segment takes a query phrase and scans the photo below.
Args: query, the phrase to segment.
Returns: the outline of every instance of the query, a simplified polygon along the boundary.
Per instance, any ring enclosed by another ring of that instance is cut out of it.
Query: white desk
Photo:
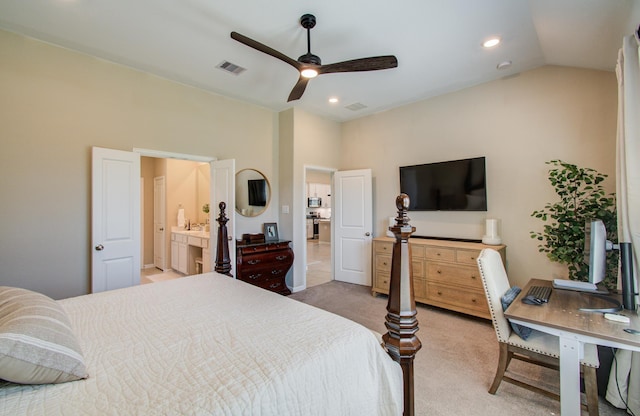
[[[552,281],[532,279],[505,312],[505,316],[511,321],[559,337],[560,347],[560,381],[561,415],[566,416],[577,416],[581,415],[580,398],[580,359],[584,356],[584,343],[594,344],[636,351],[640,351],[640,336],[627,333],[622,329],[629,328],[640,330],[640,318],[636,312],[626,311],[619,312],[631,318],[630,324],[614,322],[604,319],[603,313],[585,312],[578,309],[585,307],[611,307],[610,303],[603,302],[596,296],[578,292],[554,289],[548,304],[538,306],[521,303],[521,298],[525,296],[530,286],[551,286]]]

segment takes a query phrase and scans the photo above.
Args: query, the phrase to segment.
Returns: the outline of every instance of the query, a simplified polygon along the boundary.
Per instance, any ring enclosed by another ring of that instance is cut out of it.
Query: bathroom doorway
[[[146,183],[154,183],[153,187],[143,190],[142,236],[141,240],[144,251],[142,261],[141,281],[166,280],[191,274],[189,271],[196,270],[196,265],[176,271],[175,262],[176,251],[172,249],[172,232],[194,230],[208,231],[210,221],[208,210],[210,198],[210,163],[189,160],[141,156],[141,175]],[[178,225],[178,212],[181,208],[185,219],[182,225]],[[203,254],[189,256],[195,262],[198,258],[201,264]]]

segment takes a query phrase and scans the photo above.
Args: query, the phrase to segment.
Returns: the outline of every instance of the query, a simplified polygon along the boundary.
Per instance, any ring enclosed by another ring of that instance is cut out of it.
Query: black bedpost
[[[396,199],[396,206],[398,210],[395,226],[388,228],[394,233],[396,240],[393,247],[390,284],[385,327],[389,330],[383,336],[383,340],[390,356],[401,365],[403,371],[404,391],[404,416],[413,416],[415,411],[414,406],[414,376],[413,363],[416,353],[421,347],[421,343],[416,334],[418,330],[418,325],[412,278],[411,257],[411,250],[408,239],[416,229],[409,224],[407,214],[410,200],[406,194],[400,194]]]
[[[219,217],[216,220],[219,225],[218,229],[216,258],[214,270],[219,273],[231,276],[231,264],[229,254],[229,250],[227,230],[226,224],[228,220],[225,213],[226,203],[221,201],[219,205],[220,211]]]

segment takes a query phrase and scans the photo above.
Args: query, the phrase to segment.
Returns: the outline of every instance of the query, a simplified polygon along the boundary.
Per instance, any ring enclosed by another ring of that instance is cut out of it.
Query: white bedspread
[[[7,384],[0,386],[0,415],[53,415],[196,415],[402,415],[402,370],[383,350],[372,333],[358,324],[338,316],[216,273],[202,275],[79,297],[59,301],[67,311],[84,353],[90,377],[85,380],[55,385],[21,386]]]

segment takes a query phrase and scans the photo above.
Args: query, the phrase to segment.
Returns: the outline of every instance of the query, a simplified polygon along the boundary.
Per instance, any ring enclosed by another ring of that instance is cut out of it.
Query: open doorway
[[[333,170],[307,167],[305,171],[305,178],[306,196],[305,200],[306,222],[306,288],[333,281],[332,256],[332,238],[331,234],[332,226],[331,203]]]
[[[141,175],[143,182],[151,184],[142,190],[141,234],[142,256],[141,284],[169,280],[206,271],[203,266],[208,263],[210,244],[210,217],[208,212],[210,180],[210,163],[182,159],[141,156]],[[197,236],[198,246],[187,243],[191,234]]]

